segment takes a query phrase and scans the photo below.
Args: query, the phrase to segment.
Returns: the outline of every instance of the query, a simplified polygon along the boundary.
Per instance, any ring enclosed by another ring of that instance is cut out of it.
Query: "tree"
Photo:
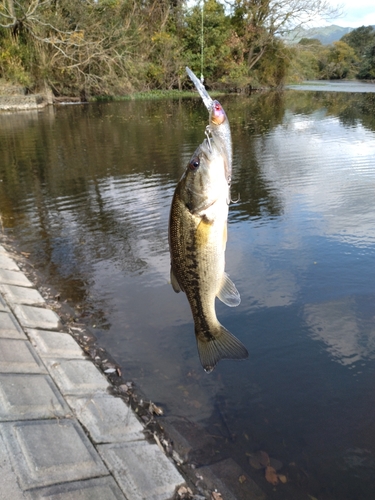
[[[356,76],[361,79],[375,79],[375,43],[373,42],[372,44],[368,45],[364,53],[359,70]]]
[[[371,43],[375,41],[375,31],[372,26],[362,26],[348,33],[341,38],[341,41],[346,43],[355,50],[356,54],[360,57],[364,55],[368,47]]]
[[[303,45],[303,46],[312,48],[321,47],[322,45],[321,41],[318,39],[313,38],[309,38],[303,37],[298,43],[298,45]]]
[[[280,36],[318,17],[333,17],[339,13],[338,9],[334,7],[326,0],[226,0],[226,3],[230,5],[232,10],[232,24],[238,35],[244,40],[247,54],[247,62],[250,70],[263,57],[268,48],[272,47],[275,37]]]
[[[56,93],[63,93],[70,90],[89,92],[107,91],[118,83],[121,77],[123,87],[131,88],[130,81],[125,76],[135,72],[130,56],[135,53],[137,31],[142,23],[141,9],[136,1],[77,2],[73,0],[58,2],[51,0],[3,0],[0,4],[0,25],[7,33],[7,43],[18,46],[20,53],[28,49],[28,56],[23,59],[24,68],[32,75],[33,84],[37,89],[46,82],[54,88]]]
[[[321,59],[322,66],[321,73],[321,78],[326,79],[339,79],[353,77],[355,73],[355,65],[358,59],[353,48],[341,40],[336,42],[326,50],[324,59]]]
[[[218,81],[223,74],[223,68],[230,57],[231,53],[230,46],[231,31],[229,19],[225,12],[223,4],[216,0],[206,0],[204,4],[203,18],[204,22],[203,29],[203,71],[205,80],[211,85]],[[187,10],[185,17],[185,28],[182,32],[182,40],[187,63],[198,76],[201,72],[201,64],[202,40],[201,36],[202,16],[202,4],[200,3]]]
[[[351,47],[352,47],[356,54],[358,59],[357,64],[357,77],[361,79],[371,79],[375,78],[375,30],[370,26],[363,26],[356,29],[345,35],[341,39],[341,41],[345,42]]]

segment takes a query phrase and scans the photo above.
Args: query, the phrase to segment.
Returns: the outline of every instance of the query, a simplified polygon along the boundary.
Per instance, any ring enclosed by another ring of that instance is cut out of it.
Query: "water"
[[[369,82],[356,80],[352,81],[338,80],[313,80],[311,81],[306,81],[301,84],[288,85],[287,87],[290,89],[300,90],[321,91],[328,92],[326,91],[339,92],[348,92],[352,93],[356,92],[363,93],[375,93],[375,86],[373,82]]]
[[[204,450],[192,458],[199,465],[230,456],[274,499],[374,499],[375,445],[375,284],[375,95],[289,91],[284,93],[221,99],[231,122],[234,151],[233,199],[239,193],[240,201],[230,207],[226,268],[241,294],[241,306],[231,309],[217,302],[217,317],[249,348],[249,361],[222,361],[211,375],[204,374],[198,359],[190,310],[184,295],[174,293],[170,285],[167,229],[170,200],[184,166],[203,137],[208,115],[200,100],[144,101],[60,107],[39,112],[10,114],[0,116],[0,212],[4,229],[30,256],[30,261],[95,330],[98,342],[120,363],[124,379],[132,379],[141,393],[162,406],[167,417],[176,416],[200,424],[212,435],[216,457]],[[264,480],[264,471],[252,469],[248,457],[258,449],[281,461],[288,483],[273,487]]]

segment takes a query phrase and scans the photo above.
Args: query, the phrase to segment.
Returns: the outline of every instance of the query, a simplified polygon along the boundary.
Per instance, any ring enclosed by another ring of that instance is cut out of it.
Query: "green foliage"
[[[321,2],[316,0],[277,4],[264,0],[227,0],[228,9],[222,0],[197,1],[191,8],[186,0],[89,0],[82,2],[75,0],[0,0],[0,77],[19,83],[33,90],[39,90],[48,84],[56,95],[107,96],[154,90],[190,89],[192,85],[185,73],[185,65],[189,66],[200,76],[202,61],[201,46],[202,6],[204,23],[203,40],[203,74],[208,88],[242,92],[251,87],[278,87],[286,81],[308,78],[337,78],[350,77],[357,72],[362,78],[374,78],[373,44],[364,41],[372,36],[367,28],[357,33],[349,33],[347,43],[342,41],[328,49],[322,46],[318,40],[304,39],[295,47],[286,46],[277,34],[288,28],[291,19],[297,18],[300,13],[319,8]]]
[[[341,39],[341,41],[346,43],[355,50],[357,56],[360,57],[364,55],[368,47],[371,43],[375,41],[375,30],[370,26],[363,26],[356,29],[345,35]]]
[[[254,72],[257,78],[257,80],[268,87],[275,88],[282,86],[285,82],[290,68],[293,51],[281,41],[276,39],[275,40],[272,46],[268,48],[264,55],[254,67]]]
[[[314,46],[322,46],[322,44],[320,41],[320,40],[313,38],[303,38],[297,43],[300,45],[311,47]]]
[[[312,43],[308,44],[305,38],[303,42],[295,46],[295,56],[291,65],[292,70],[289,76],[289,81],[297,81],[319,79],[333,79],[354,78],[357,71],[358,58],[354,49],[342,40],[338,41],[329,46],[324,46],[319,43]]]
[[[375,79],[375,30],[370,26],[363,26],[357,29],[344,36],[341,40],[351,46],[356,54],[358,59],[356,64],[357,72],[356,76],[361,79]]]
[[[357,77],[361,79],[368,79],[375,80],[375,43],[371,44],[373,45],[368,45],[364,53],[363,58],[357,74]]]
[[[353,48],[343,41],[337,41],[327,50],[323,52],[323,56],[320,60],[321,67],[320,76],[323,79],[341,79],[354,77],[355,73],[355,65],[358,59]]]
[[[207,0],[204,5],[203,57],[204,69],[204,78],[209,85],[214,85],[222,75],[227,62],[230,57],[230,49],[229,42],[231,35],[229,20],[225,13],[224,6],[216,0]],[[184,47],[185,61],[198,76],[201,72],[201,44],[202,4],[197,4],[191,9],[187,11],[185,18],[185,27],[182,33],[182,40]]]
[[[304,80],[311,80],[316,79],[319,71],[319,66],[317,56],[313,51],[307,50],[295,50],[294,56],[291,62],[291,66],[288,77],[288,81],[291,83],[295,83],[300,82]]]

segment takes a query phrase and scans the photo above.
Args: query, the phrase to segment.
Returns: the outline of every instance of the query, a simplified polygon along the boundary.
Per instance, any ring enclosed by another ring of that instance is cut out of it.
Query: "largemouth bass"
[[[211,134],[197,149],[190,160],[184,173],[176,188],[171,207],[169,226],[169,239],[171,259],[171,283],[175,292],[184,291],[189,302],[193,316],[198,350],[201,363],[206,372],[211,372],[219,360],[224,358],[243,359],[249,355],[243,344],[224,327],[218,321],[215,310],[215,296],[232,308],[240,303],[240,297],[236,287],[225,272],[225,251],[227,239],[227,226],[229,186],[226,175],[227,161],[218,135]]]

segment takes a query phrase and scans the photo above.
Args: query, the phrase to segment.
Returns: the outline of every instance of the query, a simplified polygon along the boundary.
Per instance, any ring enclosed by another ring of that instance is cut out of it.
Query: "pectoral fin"
[[[239,305],[241,301],[239,292],[234,284],[226,273],[224,271],[221,287],[217,295],[217,296],[222,302],[230,307],[235,307]]]
[[[179,284],[175,275],[172,267],[171,266],[170,275],[171,284],[173,288],[173,290],[177,293],[178,293],[182,290]]]

